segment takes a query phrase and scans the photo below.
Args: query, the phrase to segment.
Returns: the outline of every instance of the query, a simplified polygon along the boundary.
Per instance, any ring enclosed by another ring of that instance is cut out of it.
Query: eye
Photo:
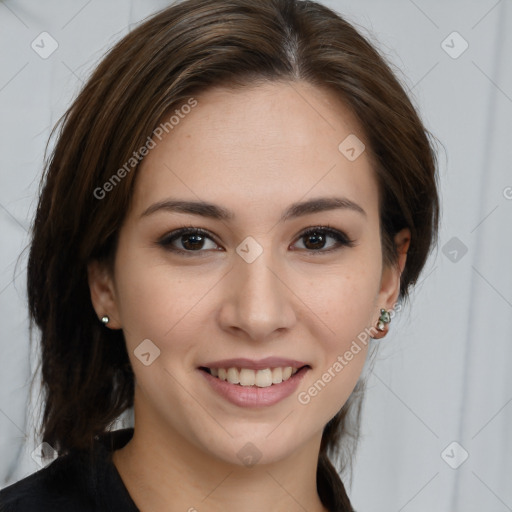
[[[193,252],[203,252],[205,241],[210,240],[214,245],[218,247],[214,242],[210,234],[205,230],[198,228],[181,228],[167,235],[157,243],[168,250],[188,255]],[[181,239],[177,248],[173,243]],[[216,251],[215,247],[212,248]]]
[[[299,236],[299,240],[305,239],[307,242],[303,244],[305,246],[305,250],[311,253],[327,253],[338,249],[343,246],[352,247],[356,244],[354,241],[349,239],[344,233],[328,226],[319,226],[317,227],[310,228]],[[327,238],[335,239],[335,243],[331,245],[329,249],[324,249]]]
[[[157,243],[167,250],[189,256],[193,253],[200,253],[204,252],[206,241],[210,241],[213,245],[209,250],[217,250],[219,246],[215,243],[211,234],[204,229],[191,227],[183,227],[166,235]],[[306,239],[307,241],[304,245],[305,250],[310,253],[327,253],[338,249],[344,246],[353,247],[356,243],[351,240],[342,232],[328,226],[316,226],[305,231],[299,236],[299,240]],[[325,249],[326,242],[330,238],[335,241],[329,248]]]

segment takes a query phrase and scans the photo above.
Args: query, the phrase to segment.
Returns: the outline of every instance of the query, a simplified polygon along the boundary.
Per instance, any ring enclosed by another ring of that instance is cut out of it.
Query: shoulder
[[[133,435],[133,429],[124,429],[110,432],[98,437],[98,441],[92,453],[73,451],[56,459],[44,468],[5,488],[0,490],[0,512],[92,512],[110,510],[122,510],[126,512],[138,512],[111,460],[112,451],[125,445]]]
[[[66,455],[58,458],[49,465],[42,469],[5,488],[0,491],[0,512],[43,512],[50,511],[54,512],[65,511],[87,512],[95,509],[91,498],[86,491],[83,472],[76,455]]]

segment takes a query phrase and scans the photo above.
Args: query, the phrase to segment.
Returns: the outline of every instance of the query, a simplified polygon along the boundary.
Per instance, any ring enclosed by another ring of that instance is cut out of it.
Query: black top
[[[112,452],[124,446],[133,436],[133,427],[105,433],[97,439],[95,444],[93,463],[84,453],[72,452],[59,457],[42,469],[5,488],[0,491],[0,512],[7,512],[132,512],[139,512],[128,492],[112,460]]]

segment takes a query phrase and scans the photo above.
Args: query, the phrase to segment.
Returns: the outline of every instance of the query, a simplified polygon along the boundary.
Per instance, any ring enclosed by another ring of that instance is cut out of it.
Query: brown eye
[[[163,237],[158,243],[167,250],[189,256],[196,255],[202,255],[209,250],[219,250],[219,246],[215,243],[211,234],[200,228],[181,228]],[[301,234],[298,240],[303,240],[304,250],[310,253],[324,254],[338,249],[344,246],[351,247],[356,244],[351,240],[342,232],[332,228],[319,226],[311,228]],[[204,247],[209,240],[213,245],[213,247]],[[335,241],[326,248],[329,238]]]
[[[355,242],[351,240],[343,233],[334,229],[326,227],[316,227],[308,230],[300,235],[299,239],[305,239],[304,246],[308,252],[320,252],[322,253],[329,252],[343,246],[353,247]],[[336,240],[329,248],[325,249],[325,246],[329,238]]]
[[[204,230],[197,228],[189,229],[191,228],[182,228],[167,235],[159,241],[159,244],[169,250],[182,253],[205,252],[203,251],[206,240],[210,240],[215,246],[218,247],[213,241],[212,237]],[[174,242],[179,241],[177,246]]]
[[[192,234],[181,235],[182,241],[182,246],[188,250],[192,250],[201,249],[205,242],[205,238],[203,235],[199,234],[192,233]]]

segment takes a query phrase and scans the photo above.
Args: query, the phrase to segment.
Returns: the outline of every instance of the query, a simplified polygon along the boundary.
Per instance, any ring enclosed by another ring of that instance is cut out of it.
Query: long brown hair
[[[286,0],[186,0],[161,11],[138,26],[108,52],[62,119],[55,147],[47,161],[34,223],[28,266],[28,295],[31,320],[41,329],[41,366],[44,407],[40,436],[62,455],[72,449],[90,450],[95,436],[104,433],[123,412],[133,406],[134,380],[122,332],[103,328],[91,304],[87,278],[87,264],[96,259],[112,263],[115,254],[117,235],[130,204],[138,165],[129,168],[102,199],[97,192],[146,142],[164,117],[211,86],[245,87],[272,81],[303,81],[332,91],[349,107],[362,125],[378,181],[383,261],[387,264],[397,263],[393,237],[401,228],[408,227],[412,235],[405,268],[401,278],[400,299],[407,299],[409,288],[415,283],[436,240],[439,211],[435,154],[430,133],[425,129],[403,87],[383,57],[350,23],[328,8],[312,1]],[[324,428],[317,472],[317,488],[322,502],[329,510],[352,511],[350,501],[329,455],[337,453],[342,439],[351,434],[357,439],[362,387],[359,383],[344,407]],[[349,432],[349,415],[355,417],[355,432]]]

